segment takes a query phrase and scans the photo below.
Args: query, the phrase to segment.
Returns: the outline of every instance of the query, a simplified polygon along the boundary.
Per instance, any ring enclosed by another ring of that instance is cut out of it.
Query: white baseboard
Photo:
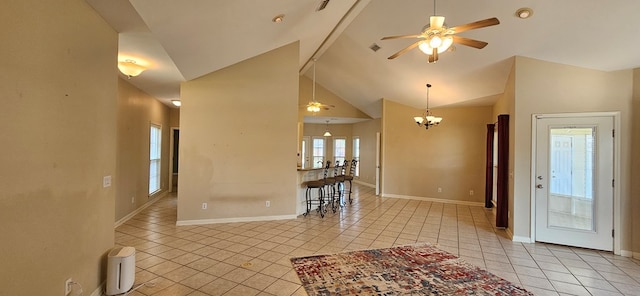
[[[176,224],[178,226],[199,225],[212,224],[229,223],[240,222],[250,222],[267,221],[282,220],[295,219],[298,217],[295,215],[280,215],[278,216],[269,216],[247,217],[232,218],[212,219],[188,220],[177,221]]]
[[[627,250],[621,250],[620,253],[621,256],[626,257],[631,257],[635,259],[640,259],[640,252],[635,252]]]
[[[148,201],[140,207],[135,210],[124,217],[115,222],[115,224],[114,228],[116,228],[125,223],[139,213],[165,196],[168,194],[168,191],[164,191],[152,199]]]
[[[376,189],[374,188],[376,188],[375,184],[372,184],[368,183],[358,180],[354,180],[351,182],[355,183],[368,187]]]
[[[419,200],[424,201],[437,202],[451,204],[463,205],[472,206],[481,206],[485,207],[483,202],[475,202],[455,200],[442,199],[425,197],[416,196],[412,196],[392,194],[383,194],[382,197],[395,198],[406,199]]]
[[[533,243],[533,242],[530,237],[518,236],[512,236],[512,241],[516,242],[527,243]]]

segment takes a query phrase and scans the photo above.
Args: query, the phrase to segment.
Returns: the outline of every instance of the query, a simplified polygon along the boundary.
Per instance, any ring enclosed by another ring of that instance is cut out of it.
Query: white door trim
[[[380,142],[381,138],[380,132],[376,132],[376,148],[375,175],[375,193],[378,197],[381,193],[380,178],[380,164],[381,166],[380,157],[381,153],[380,148],[381,150],[381,146]]]
[[[536,223],[535,200],[536,195],[535,188],[536,164],[536,151],[537,119],[548,118],[577,117],[596,117],[601,116],[612,117],[614,121],[615,136],[614,139],[614,171],[613,173],[615,181],[613,203],[613,226],[615,231],[613,251],[617,255],[621,255],[621,239],[622,233],[620,229],[621,222],[620,217],[621,210],[620,199],[620,155],[621,141],[620,136],[621,134],[620,111],[614,112],[571,113],[541,114],[532,114],[531,125],[531,149],[530,196],[530,201],[531,217],[530,229],[531,243],[536,241],[535,235],[536,231],[535,227]]]

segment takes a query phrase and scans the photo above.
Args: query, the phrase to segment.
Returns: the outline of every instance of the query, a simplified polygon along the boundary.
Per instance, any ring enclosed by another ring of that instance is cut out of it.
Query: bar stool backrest
[[[326,165],[324,169],[324,175],[323,179],[325,179],[326,180],[328,176],[330,165],[331,167],[331,161],[329,160],[327,160]]]
[[[339,176],[340,172],[341,172],[340,165],[340,161],[338,160],[336,160],[333,172],[333,177],[335,177]]]
[[[354,159],[354,160],[351,161],[351,166],[349,172],[349,176],[354,176],[355,174],[357,163],[358,161]]]
[[[340,176],[344,176],[346,174],[349,161],[350,160],[345,159],[343,162],[343,165],[341,167]]]

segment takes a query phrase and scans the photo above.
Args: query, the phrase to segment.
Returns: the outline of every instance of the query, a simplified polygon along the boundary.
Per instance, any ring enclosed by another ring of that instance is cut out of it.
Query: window
[[[325,142],[324,138],[313,138],[312,157],[313,168],[322,168],[323,166],[325,154]]]
[[[152,195],[160,190],[161,160],[161,126],[152,124],[150,126],[150,131],[149,160],[150,158],[149,167],[149,195]]]
[[[354,160],[358,161],[358,165],[356,165],[355,172],[355,176],[359,176],[359,169],[360,165],[359,164],[360,160],[359,158],[360,154],[360,150],[359,145],[360,147],[360,141],[359,137],[354,137],[353,140],[353,154],[352,152],[353,158]]]
[[[337,160],[338,161],[342,164],[344,161],[346,157],[346,139],[344,138],[338,138],[334,137],[334,150],[333,154],[334,158],[334,164]]]

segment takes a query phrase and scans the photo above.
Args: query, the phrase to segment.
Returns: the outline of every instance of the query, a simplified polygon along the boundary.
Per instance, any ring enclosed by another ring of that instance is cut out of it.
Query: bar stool
[[[336,179],[337,167],[334,167],[334,171],[333,176],[328,176],[328,173],[331,166],[331,161],[327,160],[325,168],[324,177],[324,184],[327,195],[327,202],[331,207],[333,213],[336,213],[337,207],[335,200],[336,188],[335,189]]]
[[[351,165],[349,170],[349,174],[347,175],[345,175],[345,181],[348,181],[350,186],[349,187],[348,195],[349,203],[352,204],[352,200],[351,196],[352,190],[352,180],[354,179],[355,171],[357,164],[358,161],[354,159],[354,160],[351,161]]]
[[[344,199],[344,185],[346,169],[347,166],[349,161],[345,159],[343,162],[342,166],[339,166],[339,161],[336,161],[335,179],[336,181],[338,198],[339,204],[341,207],[345,206]]]
[[[318,207],[317,210],[323,218],[326,211],[324,204],[324,199],[325,191],[324,193],[325,181],[328,172],[326,168],[324,169],[324,175],[323,179],[315,180],[311,180],[306,182],[306,186],[307,186],[305,194],[306,208],[306,212],[302,215],[307,216],[311,210],[312,206],[317,203]],[[317,188],[317,199],[313,199],[313,190]]]

